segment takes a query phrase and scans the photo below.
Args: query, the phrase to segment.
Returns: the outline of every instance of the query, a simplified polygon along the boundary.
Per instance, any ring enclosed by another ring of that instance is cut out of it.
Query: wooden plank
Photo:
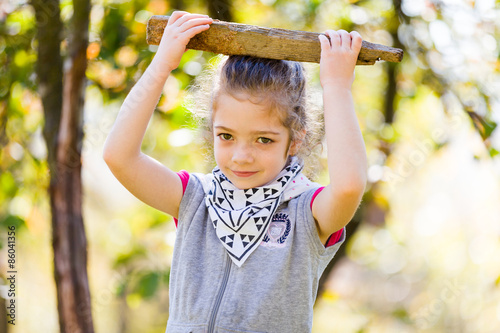
[[[214,20],[209,29],[193,37],[188,44],[186,48],[228,55],[247,55],[265,58],[319,63],[321,50],[320,43],[318,37],[319,33],[263,27]],[[373,65],[377,61],[382,60],[392,62],[401,62],[403,55],[403,50],[369,42],[363,40],[361,49],[356,65]],[[158,46],[170,16],[153,15],[148,21],[147,28],[147,44]]]

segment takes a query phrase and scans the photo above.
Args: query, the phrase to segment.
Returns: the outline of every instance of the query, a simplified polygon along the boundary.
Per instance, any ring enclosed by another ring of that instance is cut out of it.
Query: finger
[[[325,51],[331,48],[331,45],[329,40],[325,35],[321,34],[318,37],[320,41],[321,49],[323,51]]]
[[[180,26],[184,24],[184,23],[193,19],[200,18],[210,18],[206,15],[200,14],[191,14],[189,13],[184,15],[177,20],[175,21],[175,25],[178,26]]]
[[[206,24],[207,25],[201,25],[195,26],[189,29],[184,32],[187,38],[188,37],[190,39],[197,34],[201,32],[209,29],[210,25]]]
[[[340,36],[337,31],[332,30],[328,30],[324,33],[330,38],[330,43],[332,47],[339,47],[341,44]]]
[[[351,35],[345,30],[339,30],[338,32],[340,36],[341,42],[341,46],[343,49],[350,50],[351,48]]]
[[[208,27],[214,21],[210,18],[204,17],[200,18],[194,18],[187,21],[180,26],[179,29],[181,33],[185,32],[195,27],[200,26],[208,25]]]
[[[168,21],[168,25],[171,25],[175,23],[178,19],[184,15],[189,14],[188,12],[184,11],[174,11],[170,17]]]
[[[351,34],[352,44],[351,48],[352,46],[353,51],[358,52],[359,52],[362,46],[362,38],[360,34],[356,31],[353,31],[349,34]]]

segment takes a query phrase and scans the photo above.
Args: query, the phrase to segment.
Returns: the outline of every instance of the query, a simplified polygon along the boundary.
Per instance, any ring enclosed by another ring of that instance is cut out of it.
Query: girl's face
[[[299,146],[295,143],[290,144],[290,135],[288,129],[283,126],[279,118],[264,105],[251,103],[245,95],[240,101],[227,94],[221,94],[217,99],[213,119],[214,149],[215,159],[218,166],[227,178],[239,189],[247,189],[264,185],[274,180],[284,167],[290,154],[294,154]]]

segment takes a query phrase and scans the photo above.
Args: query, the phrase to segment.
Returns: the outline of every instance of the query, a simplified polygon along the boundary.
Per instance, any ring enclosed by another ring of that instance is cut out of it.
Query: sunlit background
[[[495,0],[418,0],[328,1],[312,0],[233,0],[219,10],[229,11],[234,22],[319,32],[330,29],[358,30],[366,41],[404,48],[405,54],[402,64],[377,63],[373,66],[357,67],[353,90],[359,122],[366,144],[369,163],[367,191],[354,222],[358,228],[347,239],[314,309],[314,332],[500,332],[500,130],[495,128],[500,121],[500,5]],[[145,42],[146,22],[150,16],[170,14],[175,8],[208,14],[206,1],[144,0],[122,1],[92,1],[85,107],[83,152],[84,216],[89,252],[88,270],[95,332],[164,332],[168,316],[168,276],[175,234],[172,218],[139,202],[119,184],[102,160],[102,146],[126,95],[150,62],[156,49]],[[27,1],[3,1],[0,5],[0,226],[0,298],[7,298],[5,230],[8,225],[18,225],[18,294],[17,325],[8,327],[8,333],[58,332],[57,300],[53,271],[50,209],[46,190],[49,178],[46,162],[47,153],[42,136],[43,114],[34,72],[36,60],[34,11]],[[190,50],[186,53],[179,68],[168,79],[143,143],[143,151],[175,170],[206,172],[211,169],[200,149],[201,143],[183,103],[189,83],[213,60],[213,54]],[[319,89],[318,65],[310,64],[311,89]],[[73,14],[71,1],[61,1],[62,18],[67,22]],[[323,172],[317,181],[324,182],[328,176]]]

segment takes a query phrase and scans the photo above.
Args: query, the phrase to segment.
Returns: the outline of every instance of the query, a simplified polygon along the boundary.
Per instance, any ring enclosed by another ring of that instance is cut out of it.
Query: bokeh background
[[[379,63],[373,66],[357,66],[353,90],[358,118],[366,144],[369,163],[369,183],[361,206],[349,226],[349,237],[325,278],[314,312],[314,332],[500,332],[500,130],[496,128],[500,120],[500,2],[495,0],[330,0],[227,0],[223,1],[135,0],[93,0],[91,6],[82,147],[83,213],[89,253],[88,272],[95,332],[163,332],[168,318],[168,275],[176,229],[171,218],[133,198],[114,178],[102,159],[102,146],[126,95],[151,61],[156,49],[145,42],[146,22],[151,15],[168,15],[176,8],[246,24],[319,32],[329,29],[358,30],[367,41],[403,48],[406,53],[401,64]],[[48,187],[47,149],[42,134],[44,117],[35,70],[37,55],[35,11],[28,1],[9,0],[0,2],[0,299],[7,300],[7,226],[17,226],[18,281],[16,326],[1,323],[0,332],[59,332],[51,233],[51,220]],[[206,172],[211,168],[200,151],[201,144],[196,135],[193,122],[183,104],[190,83],[214,58],[213,54],[189,50],[167,81],[143,143],[143,151],[175,170]],[[62,0],[60,6],[65,30],[74,13],[72,1]],[[318,65],[309,64],[311,89],[319,90]],[[322,183],[328,178],[324,170],[317,180]],[[66,52],[64,40],[60,52]]]

